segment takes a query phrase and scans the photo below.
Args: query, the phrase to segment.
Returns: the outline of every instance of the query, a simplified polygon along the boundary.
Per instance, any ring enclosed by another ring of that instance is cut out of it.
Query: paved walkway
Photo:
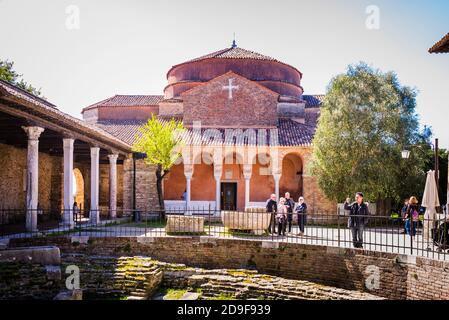
[[[333,247],[352,248],[352,236],[349,229],[343,229],[313,226],[306,227],[304,236],[298,236],[299,229],[295,225],[292,229],[292,232],[284,236],[270,235],[258,236],[250,234],[229,232],[225,227],[218,225],[206,226],[203,237],[234,239],[257,240],[273,241],[283,243],[292,243],[329,246]],[[438,252],[438,248],[431,244],[428,246],[420,233],[415,236],[412,243],[410,236],[400,233],[400,229],[373,228],[364,230],[364,250],[385,252],[426,257],[439,260],[449,260],[449,253],[445,252]],[[68,235],[99,237],[157,237],[174,236],[172,235],[167,235],[164,227],[156,227],[150,228],[128,226],[125,224],[116,225],[111,225],[111,221],[104,221],[99,225],[91,225],[87,224],[80,230],[71,230],[64,228],[49,230],[45,232],[46,236],[59,234]],[[28,237],[37,236],[25,233],[8,236],[6,238]],[[429,246],[430,250],[426,250]]]

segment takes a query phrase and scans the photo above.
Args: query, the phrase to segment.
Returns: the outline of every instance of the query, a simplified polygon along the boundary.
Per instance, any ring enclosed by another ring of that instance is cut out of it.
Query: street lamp
[[[408,159],[410,158],[410,154],[411,154],[410,150],[405,149],[401,151],[401,155],[403,159]]]

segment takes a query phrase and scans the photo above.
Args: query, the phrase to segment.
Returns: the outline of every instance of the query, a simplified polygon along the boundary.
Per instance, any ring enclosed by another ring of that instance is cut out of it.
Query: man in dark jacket
[[[266,211],[269,213],[271,213],[270,225],[268,229],[272,234],[275,234],[276,233],[275,222],[275,217],[277,210],[276,194],[271,194],[271,195],[266,204]]]
[[[350,228],[352,232],[353,244],[355,248],[363,248],[363,233],[365,226],[368,221],[369,211],[368,205],[363,201],[363,193],[357,191],[356,196],[356,202],[349,204],[350,200],[349,197],[346,201],[344,205],[345,210],[349,210],[350,212],[348,223],[348,227]]]
[[[288,233],[291,233],[292,231],[293,212],[295,205],[295,203],[291,197],[289,192],[286,192],[285,195],[285,205],[287,209],[287,217],[288,229]],[[286,229],[287,228],[287,224],[284,224],[284,228]],[[287,230],[284,230],[284,234],[285,232]]]

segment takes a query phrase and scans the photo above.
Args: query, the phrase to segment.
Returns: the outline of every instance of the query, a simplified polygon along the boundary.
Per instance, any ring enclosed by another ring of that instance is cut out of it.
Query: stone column
[[[90,223],[99,223],[100,219],[99,208],[99,165],[100,147],[91,147],[90,152],[91,150],[91,190]]]
[[[27,208],[26,219],[26,231],[37,231],[37,220],[38,198],[38,185],[39,167],[38,154],[39,150],[38,148],[39,142],[38,140],[41,134],[45,129],[40,127],[35,126],[31,126],[25,127],[24,125],[23,130],[28,134],[27,161],[27,187],[26,204]]]
[[[74,216],[73,207],[73,200],[74,202],[73,193],[73,165],[74,143],[74,139],[70,138],[64,138],[63,141],[63,148],[64,170],[64,197],[64,205],[63,222],[64,226],[73,227],[74,223],[73,214]]]
[[[117,162],[118,154],[110,154],[109,156],[108,154],[109,162],[109,202],[110,218],[114,219],[117,215]]]
[[[221,164],[219,165],[215,165],[214,168],[214,176],[216,183],[216,205],[215,212],[218,213],[221,211],[221,184],[222,170],[222,166]]]
[[[252,174],[252,165],[250,164],[245,164],[243,167],[243,174],[245,181],[245,208],[247,208],[249,207],[250,199],[250,181]]]
[[[190,210],[191,194],[191,179],[193,175],[193,165],[189,164],[184,164],[184,174],[186,178],[186,200],[185,198],[186,204],[186,214],[191,214]]]
[[[277,173],[273,174],[273,175],[275,183],[275,192],[273,192],[277,195],[276,196],[278,202],[280,197],[279,192],[279,184],[281,176],[281,174],[280,173]]]

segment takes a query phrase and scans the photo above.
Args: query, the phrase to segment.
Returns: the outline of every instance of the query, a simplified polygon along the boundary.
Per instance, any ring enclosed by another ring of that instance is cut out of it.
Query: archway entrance
[[[303,178],[302,180],[303,172],[303,165],[300,156],[294,153],[289,153],[283,158],[282,165],[282,173],[280,181],[280,196],[284,196],[285,192],[289,192],[294,201],[298,201],[298,198],[303,195]]]
[[[73,184],[73,191],[74,201],[77,203],[78,209],[79,207],[82,211],[85,207],[84,190],[84,179],[81,172],[77,167],[73,171],[73,177],[74,175]]]

